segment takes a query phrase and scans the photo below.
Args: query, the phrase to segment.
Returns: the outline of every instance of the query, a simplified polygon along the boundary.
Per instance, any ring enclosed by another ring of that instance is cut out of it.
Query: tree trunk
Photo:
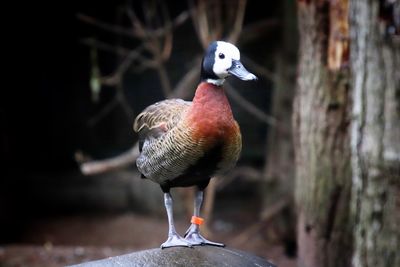
[[[399,35],[399,29],[390,23],[393,18],[400,18],[400,0],[390,6],[389,1],[351,0],[350,13],[352,19],[351,42],[351,63],[353,96],[354,102],[352,111],[353,119],[351,134],[352,162],[353,170],[352,211],[355,223],[353,265],[367,267],[400,266],[400,232],[399,228],[400,216],[400,54],[399,42],[386,31],[392,27]]]
[[[328,1],[298,1],[298,5],[299,37],[300,41],[297,88],[294,104],[293,125],[295,152],[296,180],[295,191],[298,216],[297,228],[298,252],[298,265],[307,267],[350,266],[352,243],[349,219],[350,211],[351,177],[349,129],[349,72],[347,67],[348,55],[348,0]]]

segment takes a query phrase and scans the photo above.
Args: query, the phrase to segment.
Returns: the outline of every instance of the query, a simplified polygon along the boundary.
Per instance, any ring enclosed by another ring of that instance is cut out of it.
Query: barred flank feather
[[[177,99],[164,100],[148,107],[138,115],[134,123],[134,130],[139,133],[140,149],[141,153],[136,162],[139,171],[147,178],[157,183],[162,184],[183,176],[197,176],[196,181],[200,179],[208,179],[215,173],[224,172],[233,167],[239,156],[241,148],[241,138],[238,125],[233,119],[229,106],[229,112],[224,112],[228,109],[225,106],[228,100],[222,101],[216,97],[214,91],[213,99],[207,107],[204,105],[198,106],[194,103]],[[218,94],[225,96],[221,88],[207,87],[203,86],[203,90],[219,90]],[[209,162],[209,166],[203,164],[208,161],[209,151],[214,151],[209,159],[217,162]],[[204,121],[203,116],[209,118]],[[204,163],[199,166],[199,161]],[[215,109],[211,108],[214,103]],[[207,96],[207,91],[203,94]],[[204,112],[200,108],[205,108]]]

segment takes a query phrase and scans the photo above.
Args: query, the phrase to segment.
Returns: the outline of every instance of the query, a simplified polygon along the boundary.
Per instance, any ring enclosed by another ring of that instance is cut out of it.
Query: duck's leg
[[[167,241],[162,244],[161,247],[162,248],[182,246],[185,247],[192,247],[192,244],[188,241],[187,241],[177,233],[174,225],[173,212],[173,201],[170,193],[166,192],[165,194],[164,192],[164,197],[165,207],[167,212],[169,227],[168,237]]]
[[[199,227],[199,223],[194,220],[193,219],[193,218],[197,218],[200,217],[200,211],[203,200],[204,191],[202,189],[198,189],[196,193],[194,201],[194,216],[192,217],[192,224],[186,232],[185,235],[185,240],[189,241],[192,245],[208,245],[219,246],[224,247],[225,245],[221,243],[218,243],[210,241],[201,236]]]

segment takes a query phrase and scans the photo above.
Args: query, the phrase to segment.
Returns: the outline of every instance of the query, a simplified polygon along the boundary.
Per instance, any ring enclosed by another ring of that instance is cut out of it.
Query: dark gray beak
[[[232,60],[232,66],[226,71],[231,74],[242,80],[248,81],[251,80],[257,80],[257,77],[253,74],[246,70],[246,69],[243,65],[239,60]]]

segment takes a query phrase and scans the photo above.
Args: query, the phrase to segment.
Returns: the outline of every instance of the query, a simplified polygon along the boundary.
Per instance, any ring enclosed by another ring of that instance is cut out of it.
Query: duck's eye
[[[225,57],[226,56],[222,53],[219,53],[219,57],[220,59],[224,59]]]

